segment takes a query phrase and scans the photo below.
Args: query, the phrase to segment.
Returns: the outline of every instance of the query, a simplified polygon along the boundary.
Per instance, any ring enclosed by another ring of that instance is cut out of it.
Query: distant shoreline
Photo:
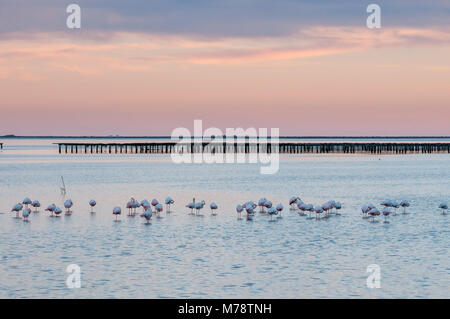
[[[171,136],[23,136],[9,135],[0,136],[0,139],[171,139]],[[367,140],[374,139],[450,139],[450,136],[280,136],[279,139],[369,139]]]

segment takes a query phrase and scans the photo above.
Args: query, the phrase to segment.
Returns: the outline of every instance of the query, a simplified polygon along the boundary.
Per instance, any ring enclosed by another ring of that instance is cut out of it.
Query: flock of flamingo
[[[289,200],[290,210],[298,210],[300,216],[308,216],[315,219],[328,218],[333,215],[341,215],[337,212],[342,209],[342,203],[331,200],[321,205],[306,204],[298,196],[292,196]],[[273,205],[273,203],[265,198],[261,198],[257,203],[250,201],[236,205],[236,211],[239,219],[242,219],[242,214],[244,214],[247,220],[252,220],[258,207],[260,214],[270,215],[270,221],[274,221],[273,216],[281,217],[281,213],[284,208],[282,204]],[[380,211],[374,204],[369,204],[363,205],[361,209],[364,218],[370,218],[373,223],[377,216],[383,215],[385,224],[389,215],[397,215],[397,209],[401,207],[404,208],[402,214],[407,214],[406,209],[410,207],[410,203],[404,200],[399,203],[397,201],[387,200],[379,204],[384,208]],[[131,217],[136,216],[138,208],[142,207],[142,213],[139,215],[144,218],[148,225],[154,215],[157,218],[162,218],[163,206],[156,198],[150,202],[144,199],[140,202],[132,198],[125,204],[128,211],[127,215]],[[33,213],[38,213],[41,205],[37,199],[33,201],[27,197],[20,203],[15,204],[10,212],[16,213],[15,218],[22,218],[27,223],[33,207]],[[190,210],[189,215],[202,216],[201,211],[206,204],[204,200],[196,202],[194,197],[193,202],[189,202],[186,206]],[[63,210],[54,204],[50,204],[45,210],[51,213],[50,217],[58,217],[62,214]],[[71,215],[73,203],[72,199],[67,199],[64,203],[65,215]],[[167,197],[164,202],[166,206],[166,213],[171,214],[170,206],[175,202],[171,197]],[[115,217],[115,221],[121,221],[117,218],[122,212],[121,206],[115,206],[112,213]],[[218,205],[212,201],[209,206],[211,211],[211,215],[217,215]],[[444,202],[439,205],[443,215],[447,215],[448,204]],[[94,208],[98,203],[94,200],[90,200],[91,213],[94,213]],[[314,213],[315,217],[310,216]]]

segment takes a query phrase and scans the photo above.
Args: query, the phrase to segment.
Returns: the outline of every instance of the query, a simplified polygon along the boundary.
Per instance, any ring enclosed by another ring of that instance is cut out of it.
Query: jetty
[[[396,143],[394,142],[332,142],[326,143],[306,142],[271,142],[269,138],[268,142],[264,142],[247,140],[234,140],[231,144],[228,140],[223,142],[206,141],[198,142],[179,142],[173,141],[151,142],[129,143],[77,143],[65,142],[57,143],[59,153],[72,154],[151,154],[190,153],[200,153],[204,152],[221,153],[258,153],[263,152],[267,153],[276,152],[277,148],[279,153],[284,154],[326,154],[330,153],[353,154],[425,154],[450,153],[450,143],[440,143],[430,142],[426,143],[414,142],[407,143],[403,142]]]

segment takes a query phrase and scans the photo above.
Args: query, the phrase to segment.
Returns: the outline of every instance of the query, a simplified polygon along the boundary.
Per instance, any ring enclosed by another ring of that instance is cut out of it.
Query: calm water
[[[52,139],[7,139],[5,149],[0,154],[0,298],[34,297],[53,298],[125,298],[315,298],[319,297],[386,298],[450,298],[450,272],[450,215],[443,216],[437,208],[441,201],[450,201],[450,155],[367,156],[361,155],[310,155],[282,156],[278,175],[259,175],[260,164],[173,164],[168,157],[151,155],[58,155]],[[175,200],[174,213],[152,221],[152,225],[145,225],[142,218],[122,215],[120,224],[113,222],[112,207],[125,204],[132,195],[139,200],[156,198],[162,201],[169,195]],[[32,214],[29,224],[11,217],[10,208],[26,196],[39,200],[44,207],[53,202],[62,207],[62,198],[59,192],[60,176],[64,176],[69,197],[75,202],[73,215],[50,219],[47,213]],[[306,202],[320,204],[330,199],[341,201],[344,207],[342,215],[319,221],[302,217],[287,208],[290,195],[298,195]],[[369,202],[378,203],[384,199],[409,200],[411,214],[392,216],[389,224],[369,222],[361,218],[360,205]],[[236,220],[235,205],[248,200],[257,201],[261,196],[284,204],[283,218],[271,223],[268,216],[257,214],[254,221]],[[193,198],[219,204],[218,216],[210,216],[209,209],[204,208],[203,217],[190,216],[184,205]],[[74,263],[81,267],[81,289],[67,289],[65,267]],[[366,284],[366,266],[377,263],[381,268],[381,289],[369,289]],[[97,200],[96,214],[90,215],[88,201],[92,198]]]

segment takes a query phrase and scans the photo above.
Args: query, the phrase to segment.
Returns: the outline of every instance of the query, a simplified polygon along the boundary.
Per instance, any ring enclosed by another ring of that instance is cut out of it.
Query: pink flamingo
[[[49,205],[45,210],[46,211],[47,211],[51,212],[51,216],[49,217],[54,217],[53,213],[54,213],[56,209],[56,205],[54,204]]]
[[[217,215],[217,213],[215,212],[218,208],[218,205],[216,203],[212,202],[210,205],[211,213],[213,215]]]
[[[35,210],[32,212],[37,213],[39,212],[39,207],[41,207],[41,205],[39,201],[38,200],[34,200],[31,204],[31,205]]]
[[[242,219],[241,216],[241,214],[243,210],[244,209],[242,205],[239,204],[238,206],[237,204],[236,211],[238,215],[238,219]]]
[[[57,207],[54,209],[55,217],[60,217],[60,215],[62,212],[61,208]]]
[[[89,201],[89,205],[91,206],[91,213],[95,213],[94,212],[93,210],[96,205],[97,204],[95,200],[94,201],[93,199]]]
[[[66,215],[70,215],[71,214],[71,210],[70,209],[73,205],[73,203],[71,199],[69,199],[64,202],[64,206],[66,209]]]
[[[152,213],[151,209],[146,209],[140,216],[145,218],[146,220],[146,224],[149,224],[152,217]]]
[[[26,197],[22,202],[23,206],[24,204],[26,209],[27,207],[28,209],[28,205],[32,204],[32,202],[30,198]]]
[[[121,208],[118,206],[117,206],[113,208],[113,215],[115,215],[116,219],[115,218],[116,223],[118,220],[119,222],[118,217],[121,213]]]
[[[23,205],[20,203],[18,203],[14,205],[11,211],[11,212],[15,212],[16,213],[16,217],[14,218],[20,218],[19,215],[20,211],[23,209]]]
[[[164,218],[160,216],[160,214],[163,210],[163,205],[159,203],[155,205],[155,210],[157,214],[157,218]]]

